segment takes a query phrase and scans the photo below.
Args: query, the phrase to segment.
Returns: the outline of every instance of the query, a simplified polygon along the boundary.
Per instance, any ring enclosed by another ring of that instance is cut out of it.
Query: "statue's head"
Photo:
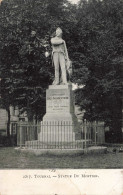
[[[62,36],[62,29],[58,27],[56,30],[56,36],[59,36],[57,37]]]

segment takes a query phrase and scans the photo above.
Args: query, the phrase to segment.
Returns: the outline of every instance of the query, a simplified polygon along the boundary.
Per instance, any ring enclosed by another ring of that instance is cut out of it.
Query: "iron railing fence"
[[[25,142],[28,141],[37,140],[38,138],[38,134],[40,130],[40,125],[33,124],[23,123],[18,123],[17,130],[17,146],[23,147],[25,146]]]
[[[55,149],[61,149],[59,150],[68,149],[83,149],[88,146],[89,146],[89,142],[87,139],[86,142],[87,142],[86,145],[84,140],[75,140],[72,142],[43,142],[36,140],[38,141],[27,141],[25,144],[25,148],[36,149],[50,149],[48,150]]]
[[[91,135],[91,131],[90,133],[89,129],[87,133],[87,126],[84,125],[80,132],[74,132],[74,128],[75,128],[74,124],[68,121],[49,121],[47,122],[41,122],[41,124],[36,125],[26,124],[20,123],[18,126],[17,141],[17,145],[21,147],[23,147],[35,149],[82,149],[92,144]]]
[[[86,139],[90,139],[92,140],[92,144],[94,145],[98,145],[106,143],[105,142],[105,129],[104,122],[100,122],[96,121],[92,122],[89,122],[85,120],[84,121],[82,124],[82,128],[83,136],[86,141]]]

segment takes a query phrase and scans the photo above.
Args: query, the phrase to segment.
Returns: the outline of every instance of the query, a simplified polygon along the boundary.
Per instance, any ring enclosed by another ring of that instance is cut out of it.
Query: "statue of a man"
[[[62,38],[62,30],[59,28],[57,28],[56,31],[56,36],[51,39],[52,49],[53,49],[52,53],[53,61],[55,69],[55,79],[53,83],[55,85],[59,85],[60,83],[60,69],[61,67],[61,72],[62,84],[67,84],[67,72],[66,67],[67,63],[69,60],[68,54],[65,41]]]

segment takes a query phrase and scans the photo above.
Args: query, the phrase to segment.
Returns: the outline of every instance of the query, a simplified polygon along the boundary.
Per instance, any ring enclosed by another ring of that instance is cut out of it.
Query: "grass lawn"
[[[17,151],[13,148],[2,148],[1,146],[0,151],[0,169],[39,169],[58,168],[80,169],[87,168],[123,168],[123,153],[116,152],[116,154],[111,152],[109,152],[106,154],[93,154],[73,155],[58,155],[60,156],[53,155],[43,154],[39,156],[35,156],[34,154],[29,154]]]

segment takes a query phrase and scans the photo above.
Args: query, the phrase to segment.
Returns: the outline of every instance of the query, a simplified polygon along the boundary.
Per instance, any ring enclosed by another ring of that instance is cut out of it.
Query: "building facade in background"
[[[17,126],[18,122],[19,122],[23,121],[28,122],[28,120],[26,112],[25,111],[22,115],[20,112],[18,108],[17,107],[15,108],[11,106],[10,109],[10,134],[12,135],[17,134]],[[8,115],[6,110],[2,108],[0,108],[0,135],[7,135],[7,127],[8,119]]]

